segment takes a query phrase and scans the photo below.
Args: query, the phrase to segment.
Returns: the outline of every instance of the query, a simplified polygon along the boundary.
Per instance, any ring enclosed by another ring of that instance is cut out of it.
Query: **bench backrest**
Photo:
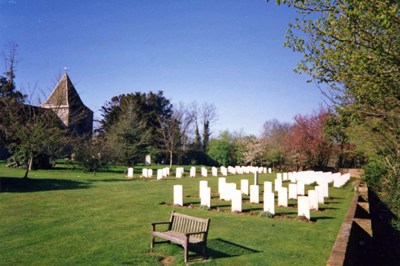
[[[181,233],[188,233],[202,231],[208,232],[209,222],[210,224],[210,219],[204,219],[187,215],[174,212],[172,212],[171,215],[170,222],[171,222],[170,226],[170,230]],[[191,236],[205,241],[206,241],[207,236],[207,232],[206,234],[199,234],[193,235]]]

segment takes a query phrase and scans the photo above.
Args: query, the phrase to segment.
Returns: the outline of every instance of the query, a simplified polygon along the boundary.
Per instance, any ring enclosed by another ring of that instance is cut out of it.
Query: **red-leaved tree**
[[[286,151],[289,156],[292,160],[296,167],[296,170],[309,169],[323,169],[327,167],[332,151],[332,144],[325,136],[324,131],[324,127],[328,118],[328,112],[325,108],[321,108],[310,115],[297,115],[294,117],[295,121],[285,139]]]

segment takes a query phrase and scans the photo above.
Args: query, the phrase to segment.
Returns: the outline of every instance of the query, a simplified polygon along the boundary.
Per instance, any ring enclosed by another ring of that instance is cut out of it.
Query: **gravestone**
[[[145,163],[146,165],[150,165],[151,163],[151,155],[146,155],[145,159]]]
[[[272,193],[272,182],[268,181],[265,181],[264,184],[264,194],[265,192]]]
[[[176,178],[182,178],[184,172],[184,168],[180,167],[179,167],[177,168],[176,169]]]
[[[174,191],[174,205],[183,206],[183,186],[181,185],[174,185],[173,189]]]
[[[257,185],[251,185],[250,188],[250,202],[253,203],[259,203],[259,186]]]
[[[298,199],[298,216],[305,216],[309,221],[310,219],[310,211],[309,198],[306,196],[299,196]]]
[[[206,207],[211,208],[211,188],[209,187],[205,187],[204,189],[203,187],[201,194],[202,194],[201,197],[201,205],[204,206],[208,206]]]
[[[205,190],[208,186],[208,181],[204,180],[203,180],[199,182],[199,192],[200,200],[204,195]]]
[[[223,199],[228,201],[232,200],[232,195],[233,193],[236,189],[236,183],[225,183],[223,191],[221,194],[222,196],[223,194]]]
[[[243,194],[248,195],[249,195],[249,181],[246,179],[242,179],[241,182],[241,190]]]
[[[276,180],[275,178],[275,192],[279,191],[280,188],[282,188],[282,179],[277,178]]]
[[[288,173],[283,173],[282,178],[283,181],[287,181],[288,179]]]
[[[127,178],[130,179],[134,177],[134,168],[130,167],[129,169],[128,167],[128,173]]]
[[[297,195],[305,195],[305,187],[304,183],[300,180],[298,180],[297,183]]]
[[[323,190],[321,186],[315,186],[315,190],[317,194],[318,199],[318,203],[320,204],[324,204],[324,199]]]
[[[190,170],[190,177],[195,177],[196,175],[196,168],[195,167],[191,167]]]
[[[264,212],[268,212],[272,214],[275,214],[275,197],[274,193],[270,192],[264,192],[264,197],[263,208]]]
[[[153,169],[148,169],[147,172],[147,178],[152,178],[153,174]]]
[[[218,169],[216,167],[212,167],[212,176],[217,177],[218,175]]]
[[[278,192],[278,206],[288,207],[288,192],[286,187],[281,187]]]
[[[148,169],[144,168],[142,170],[142,177],[147,178],[148,176]]]
[[[218,194],[222,194],[221,193],[226,182],[226,178],[222,177],[218,178]]]
[[[232,190],[232,194],[231,211],[234,212],[242,212],[242,194],[241,190],[234,190],[233,192]]]
[[[158,169],[157,172],[157,180],[161,180],[163,177],[163,170],[162,169]]]
[[[258,185],[258,171],[255,171],[254,174],[254,185]]]
[[[207,169],[204,167],[201,168],[201,173],[202,177],[207,177],[208,173]]]
[[[288,198],[291,199],[297,199],[297,184],[291,183],[288,186]]]
[[[318,210],[318,198],[317,191],[315,190],[308,190],[308,195],[310,203],[310,209]]]
[[[271,174],[272,172],[272,168],[268,168],[268,173]]]

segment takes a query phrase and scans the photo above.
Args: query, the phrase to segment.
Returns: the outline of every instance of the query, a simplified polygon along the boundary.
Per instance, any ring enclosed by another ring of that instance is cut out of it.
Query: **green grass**
[[[230,202],[217,200],[217,178],[211,177],[207,178],[213,194],[212,207],[210,211],[200,209],[198,194],[200,178],[167,179],[162,181],[137,179],[126,180],[121,168],[116,168],[109,172],[99,172],[94,176],[76,169],[62,169],[31,171],[29,180],[22,180],[24,170],[5,168],[4,163],[0,163],[0,265],[160,265],[163,258],[167,258],[175,265],[183,264],[183,248],[173,244],[158,244],[151,253],[149,246],[150,240],[150,222],[168,220],[172,210],[195,216],[211,218],[208,246],[210,258],[207,263],[211,265],[325,265],[353,194],[350,184],[342,189],[330,188],[330,198],[325,205],[320,205],[321,211],[311,213],[312,222],[301,222],[294,219],[297,215],[297,208],[294,201],[289,201],[289,208],[276,208],[277,217],[273,218],[261,217],[256,214],[262,211],[262,204],[249,204],[246,197],[242,215],[230,213]],[[184,185],[185,207],[172,206],[173,196],[172,191],[175,184]],[[240,184],[240,179],[246,178],[253,182],[252,174],[239,176],[228,176],[227,181]],[[272,180],[276,175],[260,175],[259,183]]]

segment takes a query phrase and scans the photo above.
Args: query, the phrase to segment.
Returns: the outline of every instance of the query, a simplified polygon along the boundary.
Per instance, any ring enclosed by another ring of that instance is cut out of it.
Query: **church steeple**
[[[92,131],[93,116],[93,112],[89,108],[85,106],[71,81],[68,74],[64,74],[48,98],[40,107],[45,108],[51,109],[55,112],[64,124],[67,127],[71,129],[73,133],[78,135],[88,133],[87,131]]]

